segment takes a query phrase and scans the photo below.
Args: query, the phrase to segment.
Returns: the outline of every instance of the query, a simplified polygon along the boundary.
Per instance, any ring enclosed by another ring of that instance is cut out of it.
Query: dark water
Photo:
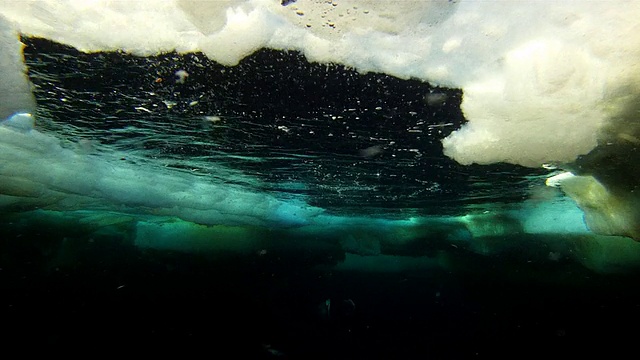
[[[214,176],[212,165],[226,165],[263,181],[257,191],[308,195],[309,204],[346,214],[380,212],[389,215],[412,211],[416,214],[460,214],[467,205],[519,202],[528,197],[527,190],[534,184],[540,184],[550,171],[502,164],[487,166],[462,166],[443,155],[440,141],[466,121],[459,108],[462,91],[435,87],[417,80],[403,80],[375,73],[362,74],[337,64],[309,64],[300,53],[263,50],[247,58],[236,67],[225,67],[211,61],[201,54],[171,54],[142,58],[120,53],[85,54],[45,40],[25,38],[25,57],[39,106],[39,127],[54,131],[71,140],[94,140],[108,149],[125,150],[149,158],[165,160],[168,166]],[[190,75],[180,84],[175,73],[182,69]],[[203,120],[208,116],[218,116],[219,121]]]
[[[484,255],[439,242],[427,251],[429,261],[418,263],[420,256],[377,256],[372,266],[357,268],[340,267],[341,260],[359,257],[332,246],[306,246],[307,238],[285,245],[275,232],[268,250],[249,253],[219,252],[186,253],[135,247],[132,229],[107,227],[100,231],[87,231],[80,222],[30,213],[3,213],[0,219],[0,315],[3,327],[2,349],[67,353],[86,352],[88,357],[105,352],[125,354],[132,350],[155,356],[178,350],[183,357],[323,359],[434,359],[583,356],[598,350],[614,353],[635,347],[639,333],[635,325],[640,319],[640,293],[637,273],[599,274],[569,259],[531,258],[523,245],[532,239],[515,236],[507,240],[524,244],[497,255]],[[462,94],[456,90],[436,88],[417,80],[401,80],[377,74],[361,74],[341,66],[307,63],[295,52],[260,51],[233,68],[218,65],[197,54],[139,58],[119,53],[86,54],[39,39],[26,39],[25,57],[38,101],[38,127],[73,142],[84,140],[97,142],[94,151],[122,150],[200,176],[211,176],[285,198],[304,195],[309,203],[343,215],[382,214],[389,216],[462,214],[474,206],[490,208],[522,201],[548,171],[506,165],[462,167],[442,155],[440,140],[465,122],[459,108]],[[214,173],[214,163],[242,171],[242,175]],[[176,82],[175,71],[184,69],[190,74],[184,85]]]
[[[28,229],[3,225],[1,285],[2,298],[3,348],[30,349],[71,352],[86,350],[124,352],[133,350],[155,355],[170,350],[193,355],[200,351],[217,358],[297,358],[304,359],[430,358],[445,359],[505,356],[582,356],[596,350],[618,351],[635,347],[637,331],[632,327],[640,318],[640,294],[637,287],[637,275],[598,275],[570,262],[550,263],[528,262],[516,257],[489,257],[462,252],[451,254],[449,269],[432,268],[409,271],[340,271],[324,265],[302,249],[244,256],[229,254],[193,254],[137,249],[118,237],[108,236],[92,239],[55,236],[70,230],[57,224],[38,223]]]

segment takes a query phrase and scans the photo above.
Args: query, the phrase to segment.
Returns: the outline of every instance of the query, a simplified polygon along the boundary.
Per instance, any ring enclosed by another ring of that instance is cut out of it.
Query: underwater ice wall
[[[200,51],[222,64],[232,65],[261,47],[301,50],[310,61],[342,63],[363,72],[376,71],[404,78],[414,77],[436,84],[461,88],[464,92],[462,108],[469,123],[443,141],[445,153],[462,164],[506,162],[528,166],[555,163],[585,177],[590,177],[605,190],[597,191],[583,182],[564,185],[564,189],[576,198],[586,212],[589,225],[595,231],[639,237],[637,173],[639,134],[637,105],[640,92],[638,62],[640,58],[640,1],[526,1],[405,1],[387,2],[360,0],[301,0],[282,3],[278,0],[214,1],[165,0],[133,1],[0,1],[0,13],[15,23],[15,29],[25,34],[44,37],[90,51],[118,49],[142,55],[174,50],[181,52]]]
[[[0,15],[0,76],[2,80],[0,82],[0,122],[17,112],[33,112],[35,105],[30,86],[25,73],[25,67],[22,55],[22,45],[18,40],[18,35],[16,31],[10,23]]]

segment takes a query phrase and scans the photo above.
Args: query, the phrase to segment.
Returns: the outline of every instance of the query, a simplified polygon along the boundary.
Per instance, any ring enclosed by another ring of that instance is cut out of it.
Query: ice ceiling
[[[171,51],[185,52],[200,51],[219,63],[231,66],[260,48],[300,50],[311,62],[332,62],[346,65],[363,72],[379,72],[403,78],[417,78],[439,85],[460,88],[465,93],[461,107],[469,123],[443,140],[444,153],[462,164],[505,162],[533,167],[550,162],[577,175],[557,182],[585,211],[588,224],[594,231],[640,238],[640,199],[638,188],[640,129],[638,124],[640,37],[640,1],[576,1],[551,2],[543,1],[431,1],[301,0],[192,1],[188,0],[130,1],[0,1],[1,29],[2,118],[18,111],[31,111],[32,98],[24,78],[17,33],[43,37],[74,46],[83,51],[120,50],[142,55]]]

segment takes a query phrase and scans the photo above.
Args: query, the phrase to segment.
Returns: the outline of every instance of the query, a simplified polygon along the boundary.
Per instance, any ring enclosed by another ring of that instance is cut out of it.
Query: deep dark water
[[[337,271],[321,261],[311,262],[303,250],[262,254],[191,254],[135,248],[125,238],[105,234],[91,239],[74,236],[72,230],[45,223],[26,231],[20,226],[4,224],[1,243],[0,285],[3,326],[3,348],[29,349],[40,348],[69,351],[85,349],[117,351],[142,350],[150,354],[179,349],[184,355],[204,351],[214,357],[289,358],[303,359],[434,358],[440,359],[557,354],[579,355],[606,348],[624,350],[632,345],[637,332],[631,326],[640,319],[640,292],[637,288],[637,275],[599,275],[571,263],[558,263],[552,266],[496,256],[487,257],[462,251],[450,253],[450,267],[408,272],[377,272]],[[328,299],[332,302],[329,313],[325,304]]]

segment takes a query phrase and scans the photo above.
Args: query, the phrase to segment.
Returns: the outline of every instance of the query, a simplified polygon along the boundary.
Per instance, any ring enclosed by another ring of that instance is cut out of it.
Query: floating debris
[[[189,73],[187,71],[183,70],[179,70],[175,72],[176,79],[176,83],[181,84],[185,83],[186,79],[189,77]]]

